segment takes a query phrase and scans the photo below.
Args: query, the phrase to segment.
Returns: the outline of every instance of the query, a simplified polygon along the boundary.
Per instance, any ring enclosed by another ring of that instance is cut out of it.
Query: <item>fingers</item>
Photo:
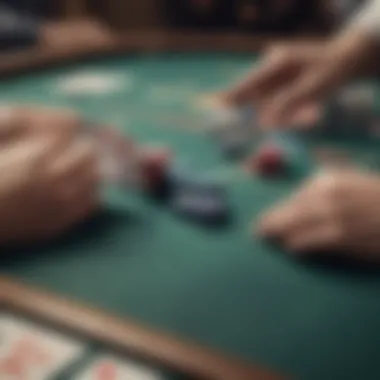
[[[248,102],[257,101],[270,93],[281,83],[285,80],[289,80],[292,72],[293,62],[291,55],[287,54],[287,50],[275,50],[268,55],[260,65],[255,67],[248,75],[247,77],[228,92],[225,96],[230,103],[241,104]]]
[[[306,201],[294,202],[288,202],[281,207],[277,207],[265,215],[260,222],[258,228],[259,234],[263,236],[275,237],[276,238],[290,234],[296,231],[317,226],[324,224],[326,220],[330,218],[332,213],[329,206],[323,203],[322,199],[317,199],[312,203]]]
[[[21,121],[20,116],[15,107],[9,106],[2,106],[0,109],[0,141],[4,141],[9,140],[9,138],[15,137],[20,135],[23,128]]]
[[[309,70],[298,80],[291,87],[287,87],[280,92],[273,100],[269,106],[264,117],[263,124],[268,125],[291,124],[296,119],[306,118],[306,120],[315,118],[315,115],[302,115],[302,113],[316,113],[311,108],[313,104],[319,104],[321,99],[336,87],[340,81],[339,75],[336,70],[324,66],[323,68],[315,70]],[[297,111],[298,115],[294,116]]]
[[[92,186],[82,188],[84,191],[79,192],[68,199],[62,200],[58,203],[59,207],[53,207],[50,209],[51,217],[51,221],[48,225],[44,223],[44,227],[40,229],[40,234],[42,239],[50,238],[50,239],[54,238],[90,217],[92,216],[99,206],[99,201]]]
[[[60,231],[73,225],[79,222],[92,214],[99,204],[99,180],[97,164],[97,157],[93,143],[90,139],[84,138],[77,139],[63,151],[50,168],[51,178],[50,188],[53,193],[52,202],[57,209],[56,211],[60,216],[53,230]]]
[[[19,174],[26,169],[30,172],[35,174],[35,171],[43,170],[46,161],[46,157],[49,156],[51,151],[55,148],[57,143],[53,145],[51,139],[39,137],[40,138],[28,138],[20,139],[9,145],[3,149],[2,156],[0,162],[0,168],[2,168],[3,175],[10,170],[6,168],[12,168],[16,167],[20,170],[13,174]]]
[[[268,115],[266,124],[278,125],[279,124],[289,124],[294,113],[299,109],[311,104],[319,104],[321,100],[349,79],[356,76],[365,65],[366,60],[368,60],[368,46],[363,39],[363,36],[355,32],[353,36],[349,33],[331,42],[318,50],[318,55],[305,66],[300,76],[293,82],[291,86],[284,86],[272,100],[272,104],[269,108]]]
[[[30,106],[28,107],[23,107],[20,111],[23,122],[28,127],[28,131],[33,133],[64,134],[71,136],[71,137],[78,133],[82,125],[82,119],[73,111],[64,109]]]
[[[259,117],[259,125],[263,128],[269,130],[275,129],[281,127],[281,128],[304,129],[312,128],[314,126],[320,121],[323,114],[323,109],[321,104],[316,103],[300,105],[298,108],[296,107],[284,117],[281,113],[277,114],[277,110],[273,102],[268,102],[261,110]]]
[[[293,208],[289,205],[286,210],[278,210],[271,215],[268,215],[261,223],[259,232],[261,236],[273,238],[280,241],[287,249],[296,254],[305,254],[310,252],[321,251],[326,249],[337,248],[342,242],[342,230],[341,226],[335,219],[328,217],[326,211],[317,207],[310,209],[303,207]]]
[[[65,228],[69,226],[73,225],[85,219],[91,215],[99,206],[99,199],[97,190],[98,186],[97,182],[94,178],[89,176],[81,182],[81,184],[75,188],[76,192],[71,193],[69,198],[66,199],[66,207],[63,213],[59,226],[61,228]]]
[[[347,226],[345,219],[347,213],[351,213],[351,205],[344,207],[347,204],[345,195],[341,188],[344,181],[337,179],[335,172],[330,172],[320,175],[305,184],[302,189],[295,194],[289,201],[265,214],[260,221],[258,228],[259,235],[269,238],[273,238],[282,242],[286,247],[295,252],[305,252],[317,250],[322,250],[326,247],[330,248],[337,245],[342,245],[342,232]]]
[[[288,249],[297,254],[304,253],[302,254],[313,252],[321,252],[328,250],[342,248],[342,231],[339,225],[326,223],[312,228],[302,229],[289,236],[286,240],[285,244]]]
[[[84,138],[78,138],[70,145],[66,147],[50,166],[49,172],[50,172],[55,185],[63,195],[64,197],[69,198],[73,194],[80,192],[82,187],[90,182],[94,188],[99,180],[98,157],[94,143],[91,139],[83,137]]]
[[[6,142],[15,139],[23,138],[26,136],[66,136],[66,138],[73,138],[80,131],[83,126],[83,122],[79,116],[74,112],[68,110],[60,109],[31,106],[2,106],[0,109],[0,142]]]
[[[341,171],[332,170],[320,174],[309,181],[289,201],[265,214],[258,226],[258,231],[261,236],[278,240],[287,248],[295,254],[305,254],[319,252],[339,252],[359,258],[373,258],[380,250],[380,240],[379,235],[380,219],[376,201],[378,197],[380,186],[380,181],[376,176],[351,170]]]
[[[248,102],[258,102],[262,103],[272,99],[275,94],[281,89],[291,85],[296,78],[311,64],[320,58],[324,47],[324,43],[314,43],[310,44],[296,43],[290,44],[283,44],[271,47],[260,64],[253,69],[242,81],[228,92],[226,96],[228,100],[234,103],[240,104]]]
[[[79,137],[71,141],[65,141],[66,143],[61,142],[59,138],[56,146],[61,148],[54,159],[50,164],[50,169],[54,176],[67,180],[71,177],[75,177],[82,174],[91,167],[92,169],[97,161],[96,147],[92,139],[84,137],[80,138]]]

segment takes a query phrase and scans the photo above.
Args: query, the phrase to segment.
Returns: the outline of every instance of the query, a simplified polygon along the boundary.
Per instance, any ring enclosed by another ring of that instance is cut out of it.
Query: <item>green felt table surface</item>
[[[25,249],[21,252],[4,252],[1,259],[1,272],[43,287],[49,290],[102,308],[117,315],[129,315],[152,326],[184,337],[302,379],[351,379],[380,379],[380,278],[376,272],[329,263],[299,262],[283,251],[249,235],[249,228],[262,211],[289,195],[300,183],[292,180],[266,181],[245,176],[235,164],[227,161],[214,143],[200,132],[199,111],[193,105],[193,99],[200,93],[220,89],[243,75],[255,59],[252,55],[204,54],[167,54],[106,59],[19,77],[0,84],[0,102],[26,102],[75,107],[92,120],[113,123],[141,141],[165,143],[173,147],[176,157],[194,166],[221,173],[226,178],[233,214],[232,225],[217,229],[202,228],[181,219],[166,207],[157,205],[139,196],[115,189],[106,193],[104,211],[96,218],[53,244]],[[115,93],[90,97],[69,97],[57,92],[57,82],[63,75],[87,71],[123,74],[129,78],[128,84]]]

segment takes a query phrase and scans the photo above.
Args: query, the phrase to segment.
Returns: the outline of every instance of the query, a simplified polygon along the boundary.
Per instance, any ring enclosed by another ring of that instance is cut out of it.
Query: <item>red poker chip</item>
[[[281,148],[273,145],[267,145],[262,147],[253,155],[249,158],[245,165],[246,169],[249,173],[256,173],[263,176],[270,176],[279,174],[283,172],[285,168],[285,160],[284,153]]]
[[[168,169],[170,162],[171,156],[171,152],[168,148],[164,147],[148,147],[141,152],[139,161],[139,165],[144,186],[151,187],[155,185],[163,179]]]

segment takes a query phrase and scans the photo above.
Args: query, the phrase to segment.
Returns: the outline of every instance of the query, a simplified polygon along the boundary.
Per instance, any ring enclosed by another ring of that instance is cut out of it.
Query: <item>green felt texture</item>
[[[322,379],[349,380],[380,378],[380,278],[376,272],[328,263],[301,263],[288,254],[250,235],[250,226],[262,212],[286,197],[300,184],[297,180],[266,181],[245,176],[224,159],[213,142],[197,131],[200,121],[199,112],[190,105],[195,94],[219,89],[236,80],[250,67],[255,57],[217,54],[166,54],[102,60],[23,77],[0,84],[0,101],[29,101],[53,105],[75,106],[92,119],[115,123],[132,135],[146,142],[163,142],[171,145],[180,159],[213,172],[231,172],[227,184],[233,211],[233,224],[219,229],[203,228],[179,219],[169,210],[137,196],[115,190],[108,192],[105,209],[99,216],[61,240],[51,245],[4,253],[1,266],[3,272],[53,291],[105,309],[112,313],[131,316],[153,326],[266,366],[302,379],[318,380]],[[96,98],[68,98],[54,92],[54,84],[59,75],[84,69],[126,72],[136,79],[136,89]],[[147,96],[149,89],[160,85],[170,86],[179,93],[175,100],[153,100]]]

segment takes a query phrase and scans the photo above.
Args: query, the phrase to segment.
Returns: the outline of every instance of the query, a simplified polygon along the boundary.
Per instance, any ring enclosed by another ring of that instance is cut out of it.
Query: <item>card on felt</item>
[[[46,329],[34,323],[17,318],[10,315],[0,315],[0,369],[1,379],[12,380],[44,380],[52,377],[81,357],[84,350],[84,345],[49,329]]]
[[[157,370],[152,369],[145,367],[138,363],[135,363],[130,360],[123,360],[109,355],[105,355],[97,358],[86,368],[73,379],[76,380],[163,380],[163,379]]]

